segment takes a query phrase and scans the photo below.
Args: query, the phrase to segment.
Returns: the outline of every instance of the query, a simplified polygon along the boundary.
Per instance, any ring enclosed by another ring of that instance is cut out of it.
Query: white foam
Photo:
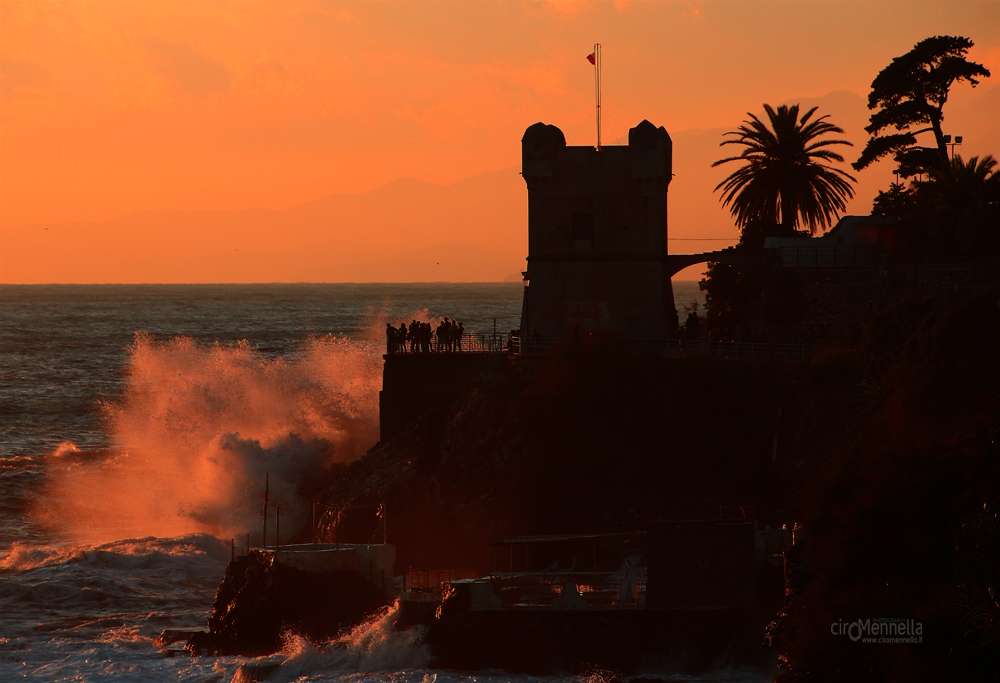
[[[106,421],[114,436],[116,449],[91,462],[52,456],[46,459],[50,480],[47,492],[35,507],[36,516],[52,531],[78,543],[97,543],[149,534],[167,538],[192,533],[209,533],[227,540],[258,529],[266,474],[270,481],[270,510],[281,507],[284,528],[291,529],[304,523],[311,497],[330,464],[355,460],[378,440],[378,392],[381,386],[379,353],[371,344],[330,336],[310,340],[301,356],[289,361],[267,358],[248,344],[206,346],[184,337],[161,343],[138,334],[130,356],[127,382],[121,401],[105,406]],[[56,448],[55,456],[79,452],[67,441]]]

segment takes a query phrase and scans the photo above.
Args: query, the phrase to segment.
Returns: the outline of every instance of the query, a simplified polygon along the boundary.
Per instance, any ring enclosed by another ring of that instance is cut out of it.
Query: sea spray
[[[154,567],[168,561],[178,561],[184,558],[207,558],[218,562],[226,560],[229,553],[228,545],[213,536],[205,534],[193,534],[175,538],[159,538],[151,537],[120,540],[98,545],[75,545],[69,544],[45,545],[15,542],[0,558],[0,573],[21,573],[43,568],[81,564],[106,566],[111,569]]]
[[[0,456],[1,522],[0,561],[10,560],[0,579],[0,680],[77,681],[229,683],[245,657],[159,657],[152,642],[163,629],[202,629],[230,554],[229,537],[186,536],[179,539],[145,538],[160,531],[133,524],[122,534],[135,540],[103,544],[113,535],[96,533],[79,543],[62,535],[58,515],[48,528],[26,515],[29,500],[36,510],[63,506],[51,481],[57,470],[69,470],[67,492],[86,486],[82,473],[112,465],[125,453],[133,454],[94,404],[103,397],[119,409],[124,386],[133,380],[130,348],[134,329],[149,329],[161,340],[182,333],[193,335],[203,349],[209,339],[229,343],[249,334],[263,358],[278,357],[303,369],[309,339],[330,331],[373,343],[371,359],[378,374],[385,349],[384,324],[426,317],[409,311],[427,305],[435,312],[465,320],[467,330],[488,331],[495,315],[502,331],[516,327],[521,305],[520,285],[406,285],[39,286],[5,288],[1,302],[4,312],[0,364],[7,362],[4,447]],[[497,683],[530,683],[536,679],[479,673],[474,676],[406,669],[373,673],[320,673],[306,675],[302,683]],[[357,330],[364,308],[386,296],[395,301],[390,309],[371,314],[371,333]],[[227,434],[268,447],[260,436],[225,424],[212,438]],[[129,514],[130,499],[125,499],[122,514]],[[282,536],[288,533],[282,508]],[[378,391],[368,393],[374,406]],[[62,519],[73,514],[63,508]]]
[[[299,636],[290,633],[285,636],[284,647],[278,660],[269,659],[260,661],[281,661],[281,666],[273,681],[294,681],[308,675],[325,674],[348,674],[358,672],[383,672],[422,669],[428,665],[431,657],[429,651],[421,642],[424,630],[420,626],[407,630],[395,630],[394,625],[398,617],[399,606],[397,601],[393,606],[385,608],[343,635],[318,648]]]
[[[128,362],[126,384],[120,400],[104,405],[105,420],[116,444],[99,462],[82,463],[78,458],[48,457],[50,480],[46,495],[35,508],[36,517],[76,543],[94,543],[139,536],[173,537],[202,531],[225,539],[258,530],[265,472],[271,474],[271,503],[292,514],[308,510],[308,495],[330,465],[359,458],[378,438],[378,393],[381,383],[379,353],[372,344],[331,336],[311,339],[298,357],[288,360],[267,358],[247,343],[205,346],[185,337],[157,342],[147,335],[137,334]],[[52,456],[74,454],[64,443]],[[305,519],[287,518],[288,529]]]
[[[345,635],[327,646],[326,651],[331,657],[340,652],[343,656],[341,661],[360,671],[372,671],[402,669],[417,669],[426,667],[430,659],[430,652],[421,642],[425,627],[417,626],[407,630],[397,630],[393,627],[399,617],[399,601],[397,600],[392,606],[383,610]]]

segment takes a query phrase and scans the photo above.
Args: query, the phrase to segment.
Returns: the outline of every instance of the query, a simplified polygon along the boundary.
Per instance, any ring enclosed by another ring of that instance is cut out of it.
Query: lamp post
[[[951,148],[951,161],[955,160],[954,159],[954,147],[962,144],[963,140],[963,136],[954,136],[954,141],[953,143],[951,134],[943,136],[944,143]]]

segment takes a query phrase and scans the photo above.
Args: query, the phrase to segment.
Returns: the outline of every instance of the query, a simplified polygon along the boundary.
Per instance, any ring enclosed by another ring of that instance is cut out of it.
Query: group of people
[[[408,327],[405,322],[396,327],[391,323],[386,323],[387,353],[391,354],[409,352],[462,352],[462,338],[465,333],[464,324],[445,317],[441,323],[435,328],[428,322],[412,321]]]

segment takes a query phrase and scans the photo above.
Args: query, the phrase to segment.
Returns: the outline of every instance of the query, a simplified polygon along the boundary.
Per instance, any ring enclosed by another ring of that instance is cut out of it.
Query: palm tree
[[[915,180],[912,184],[933,208],[947,212],[949,218],[960,221],[970,219],[972,214],[998,199],[997,194],[1000,189],[1000,175],[996,173],[997,161],[991,154],[981,158],[974,156],[966,163],[960,155],[955,155],[947,167],[930,169],[927,180]]]
[[[723,141],[720,145],[734,144],[746,146],[741,155],[716,161],[712,167],[735,161],[745,162],[714,189],[723,191],[723,206],[729,206],[738,226],[743,228],[757,220],[781,225],[783,232],[792,232],[801,222],[808,226],[810,233],[826,229],[838,212],[843,211],[854,192],[850,184],[856,179],[842,170],[830,166],[828,162],[843,162],[842,156],[827,148],[833,145],[852,145],[848,141],[840,139],[817,139],[831,133],[843,134],[842,129],[826,121],[827,115],[810,121],[817,108],[812,108],[799,118],[799,105],[780,105],[776,112],[771,106],[764,104],[771,128],[751,113],[737,130],[725,134],[732,137]]]
[[[966,248],[972,248],[983,239],[993,242],[997,239],[997,227],[1000,216],[1000,175],[997,171],[997,161],[991,154],[983,157],[974,156],[967,163],[960,155],[955,155],[946,167],[928,169],[928,180],[916,180],[911,183],[927,214],[936,218],[938,223],[945,225]]]

